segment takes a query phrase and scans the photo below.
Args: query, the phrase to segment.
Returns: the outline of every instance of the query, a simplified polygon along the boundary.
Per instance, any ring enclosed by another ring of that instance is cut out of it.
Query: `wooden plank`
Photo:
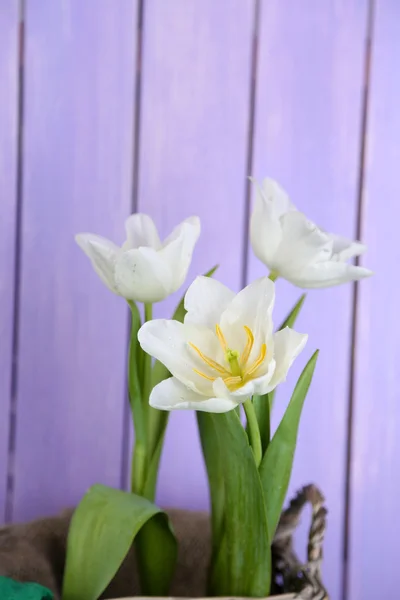
[[[277,179],[289,192],[295,204],[316,222],[330,231],[353,237],[356,227],[357,183],[360,148],[360,133],[365,41],[367,22],[367,2],[362,0],[319,1],[271,0],[261,4],[255,121],[254,176],[260,179],[267,176]],[[277,396],[275,419],[281,416],[301,368],[316,346],[321,350],[314,381],[304,409],[292,480],[289,494],[310,481],[318,485],[326,496],[329,515],[324,555],[324,581],[333,599],[339,599],[341,584],[344,511],[345,458],[351,335],[352,286],[348,285],[334,289],[310,291],[297,327],[299,331],[310,333],[306,350],[294,366],[292,374]],[[301,292],[286,282],[277,281],[276,322],[280,321],[293,305]],[[249,280],[266,273],[266,268],[250,253]],[[299,541],[299,552],[305,553],[307,532],[305,527]]]
[[[32,0],[26,3],[26,53],[22,259],[17,430],[15,473],[15,519],[25,519],[51,512],[78,500],[89,484],[101,482],[116,486],[120,485],[127,326],[125,302],[111,294],[102,284],[73,240],[78,231],[91,231],[122,242],[124,238],[123,221],[131,211],[134,95],[137,1],[120,0],[117,10],[113,0],[97,0],[95,5],[75,0]]]
[[[353,427],[354,431],[353,442],[350,535],[349,600],[398,597],[398,575],[396,571],[400,525],[398,517],[400,446],[399,434],[400,426],[400,387],[398,373],[400,361],[400,347],[398,341],[398,311],[397,274],[400,257],[396,224],[399,217],[399,204],[400,184],[398,175],[400,154],[398,141],[400,134],[400,80],[398,76],[398,60],[400,52],[400,4],[394,0],[376,2],[374,26],[373,30],[365,174],[361,232],[370,249],[365,261],[375,272],[374,278],[360,286],[358,300]]]
[[[8,448],[9,443],[10,403],[13,333],[14,305],[14,287],[16,212],[17,145],[18,101],[18,32],[19,23],[18,0],[13,0],[3,5],[0,14],[0,80],[1,84],[0,105],[0,204],[1,208],[0,231],[0,308],[1,314],[0,337],[0,410],[2,417],[0,421],[0,522],[3,522],[7,490]]]
[[[254,3],[240,0],[148,0],[145,4],[139,171],[139,210],[153,215],[165,235],[180,221],[195,213],[202,219],[202,230],[187,283],[217,263],[222,264],[216,276],[235,289],[239,289],[243,248],[244,210],[252,36]],[[208,504],[208,493],[194,413],[172,413],[168,429],[159,482],[159,499],[162,504],[201,509]],[[156,314],[169,317],[183,290],[157,308]]]

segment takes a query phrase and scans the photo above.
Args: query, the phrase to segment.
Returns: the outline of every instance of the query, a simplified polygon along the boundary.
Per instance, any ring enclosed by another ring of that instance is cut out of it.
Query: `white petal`
[[[215,354],[218,342],[214,333],[207,329],[189,325],[185,325],[177,321],[162,319],[149,321],[142,326],[138,333],[138,340],[144,350],[149,354],[164,364],[172,374],[180,380],[183,384],[200,393],[207,394],[212,390],[212,382],[197,374],[194,369],[202,372],[209,376],[217,375],[204,363],[190,346],[189,343],[196,345],[204,354],[212,358]]]
[[[276,361],[273,357],[268,364],[268,368],[265,374],[253,380],[254,394],[261,395],[268,393],[271,389],[271,382],[274,376],[276,369]]]
[[[288,212],[293,210],[296,211],[297,209],[292,203],[286,191],[274,180],[270,178],[264,178],[261,188],[261,194],[266,202],[270,202],[273,206],[276,216],[279,217]]]
[[[200,276],[195,279],[186,292],[184,303],[187,313],[185,317],[185,323],[190,323],[202,325],[214,330],[216,325],[220,322],[221,315],[235,295],[230,289],[218,281],[209,277]]]
[[[333,261],[318,263],[311,265],[299,272],[290,280],[299,287],[306,288],[320,288],[329,287],[352,281],[356,281],[373,275],[373,272],[363,267],[360,267],[345,263]]]
[[[333,241],[333,253],[339,258],[337,259],[343,262],[348,260],[354,257],[359,256],[365,253],[367,249],[367,246],[359,242],[354,242],[343,237],[335,234],[330,235]]]
[[[155,225],[151,217],[145,214],[137,213],[127,218],[125,222],[125,226],[127,237],[127,242],[123,249],[132,249],[142,247],[149,247],[158,250],[161,248],[161,242]]]
[[[230,411],[237,406],[237,402],[224,398],[208,398],[199,394],[189,389],[174,377],[166,379],[154,387],[150,395],[150,406],[163,410],[199,410],[203,412],[221,413]]]
[[[92,234],[79,234],[75,236],[76,242],[85,253],[89,257],[96,272],[109,289],[115,293],[119,293],[114,280],[114,271],[116,262],[118,257],[121,253],[121,249],[112,242],[100,236]]]
[[[321,230],[301,213],[297,211],[288,213],[282,218],[283,235],[281,244],[277,252],[277,269],[282,276],[290,280],[292,276],[305,267],[310,264],[330,260],[332,256],[333,241],[330,236]]]
[[[177,226],[164,242],[160,255],[165,262],[169,267],[173,277],[172,292],[178,290],[184,282],[191,262],[193,251],[200,234],[200,221],[198,217],[192,217],[187,219]]]
[[[248,327],[252,330],[254,337],[254,346],[249,358],[250,363],[258,356],[261,348],[261,344],[267,343],[272,333],[272,314],[275,298],[275,287],[273,282],[267,277],[263,277],[253,282],[237,294],[223,313],[221,317],[220,325],[230,347],[241,352],[243,349],[246,339],[244,332],[244,326]]]
[[[251,380],[241,387],[236,390],[232,392],[228,389],[223,379],[219,378],[213,384],[213,389],[216,397],[221,398],[229,399],[238,403],[242,403],[246,401],[249,397],[253,396],[255,392],[254,383],[255,380]]]
[[[119,293],[127,299],[148,303],[158,302],[166,297],[171,293],[172,281],[172,275],[169,268],[154,249],[146,247],[139,248],[126,251],[121,254],[118,259],[115,266],[115,284]]]
[[[295,359],[303,349],[308,339],[308,335],[299,333],[288,327],[274,334],[274,356],[276,363],[275,371],[267,389],[264,393],[268,392],[275,388],[278,384],[285,380],[289,369]]]
[[[223,413],[228,412],[232,410],[238,406],[239,403],[227,398],[223,399],[214,397],[208,399],[197,405],[196,410],[204,412],[217,413]]]
[[[170,377],[154,387],[150,395],[149,404],[154,408],[162,410],[170,410],[188,408],[191,403],[195,403],[196,404],[207,399],[207,398],[190,389],[174,377]]]
[[[191,409],[205,412],[220,413],[228,412],[236,407],[238,403],[229,399],[221,398],[208,398],[199,394],[189,389],[173,376],[154,387],[150,396],[150,405],[154,408],[162,410],[186,410]]]
[[[257,187],[254,208],[250,222],[250,239],[253,251],[257,258],[263,262],[270,269],[276,269],[275,255],[282,238],[282,229],[280,219],[280,215],[274,204],[273,200],[263,194],[263,192],[256,182]]]

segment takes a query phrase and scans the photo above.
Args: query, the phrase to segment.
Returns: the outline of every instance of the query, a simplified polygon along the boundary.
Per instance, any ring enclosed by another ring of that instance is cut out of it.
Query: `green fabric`
[[[5,577],[0,577],[0,600],[53,600],[53,595],[47,588],[35,583],[20,583]]]

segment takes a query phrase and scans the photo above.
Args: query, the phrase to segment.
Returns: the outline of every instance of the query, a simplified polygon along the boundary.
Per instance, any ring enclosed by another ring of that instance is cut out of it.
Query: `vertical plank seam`
[[[132,136],[133,140],[132,149],[133,156],[132,169],[131,208],[132,213],[136,212],[138,207],[138,191],[139,167],[140,128],[141,112],[141,87],[142,65],[143,37],[143,28],[144,0],[138,0],[136,20],[136,43],[134,49],[135,57],[135,71],[133,97],[133,129]],[[130,428],[131,416],[129,400],[127,387],[125,387],[122,435],[120,484],[122,489],[127,489],[129,485]],[[126,367],[125,374],[128,367],[128,351],[130,335],[130,314],[127,310],[127,333],[125,363]]]
[[[350,552],[351,489],[353,449],[354,419],[355,389],[355,373],[357,357],[358,318],[359,282],[353,283],[351,342],[348,404],[346,430],[347,434],[346,438],[347,442],[346,448],[345,477],[344,518],[343,529],[343,562],[342,585],[342,600],[349,600]],[[370,94],[372,51],[373,47],[373,37],[375,10],[375,0],[369,0],[367,16],[364,63],[364,74],[361,113],[360,136],[360,149],[357,190],[356,239],[361,240],[363,231],[363,220],[365,205],[365,175],[368,144],[368,125]],[[356,266],[361,263],[358,256],[355,261]]]
[[[16,213],[14,243],[13,313],[11,378],[10,393],[9,424],[6,495],[4,520],[7,524],[12,520],[13,510],[15,475],[14,471],[15,467],[17,412],[18,378],[19,321],[20,311],[21,258],[22,254],[22,221],[23,199],[23,138],[24,104],[24,66],[25,44],[25,0],[19,0],[18,46],[17,57],[18,83],[16,103],[17,101],[17,161],[16,184]]]
[[[249,90],[249,112],[248,119],[247,148],[247,155],[245,179],[244,200],[243,244],[242,257],[241,288],[247,284],[249,255],[249,225],[251,197],[251,183],[248,177],[252,174],[254,150],[255,116],[256,99],[257,91],[257,74],[258,62],[260,17],[261,5],[260,0],[254,0],[254,15],[252,37],[252,44],[250,73]]]

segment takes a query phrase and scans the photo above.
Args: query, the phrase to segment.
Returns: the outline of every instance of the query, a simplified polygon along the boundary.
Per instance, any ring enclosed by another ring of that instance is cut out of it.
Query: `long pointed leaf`
[[[270,398],[273,392],[262,395],[257,395],[253,396],[253,403],[259,427],[262,447],[263,456],[270,442]]]
[[[224,596],[259,597],[268,596],[271,580],[271,564],[270,543],[262,488],[253,453],[249,445],[247,436],[235,411],[233,410],[224,414],[205,414],[202,419],[203,439],[207,441],[209,430],[213,426],[218,439],[218,450],[223,470],[223,479],[225,488],[224,503],[223,533],[211,576],[211,595]]]
[[[270,421],[275,395],[275,389],[267,394],[253,397],[253,402],[259,425],[262,444],[263,454],[266,450],[270,441]],[[278,329],[278,331],[283,329],[286,327],[293,327],[295,323],[306,298],[306,294],[302,294],[292,309]]]
[[[63,600],[97,600],[114,576],[129,550],[136,535],[148,523],[152,523],[151,535],[152,551],[146,553],[147,569],[145,580],[151,580],[151,584],[142,592],[161,596],[167,595],[175,564],[177,549],[176,542],[167,517],[159,508],[142,497],[104,486],[96,484],[88,491],[75,511],[72,520],[68,537],[67,554],[62,596]]]
[[[207,413],[198,411],[196,414],[203,454],[208,476],[211,507],[212,535],[213,539],[213,555],[219,547],[222,539],[225,490],[223,464],[222,457],[219,451],[219,442],[213,419]]]
[[[319,351],[316,351],[305,367],[297,383],[286,411],[268,447],[260,466],[259,471],[265,498],[269,533],[272,540],[275,533],[285,499],[290,479],[295,451],[300,418],[303,406],[313,375]]]
[[[278,331],[283,329],[286,327],[293,327],[295,323],[303,305],[307,294],[302,294],[294,306],[285,319],[278,328]]]
[[[154,501],[155,495],[159,464],[163,447],[164,440],[168,419],[166,418],[159,421],[162,428],[159,434],[158,441],[148,465],[146,473],[146,477],[142,495],[150,501]],[[166,412],[166,417],[170,414]]]

